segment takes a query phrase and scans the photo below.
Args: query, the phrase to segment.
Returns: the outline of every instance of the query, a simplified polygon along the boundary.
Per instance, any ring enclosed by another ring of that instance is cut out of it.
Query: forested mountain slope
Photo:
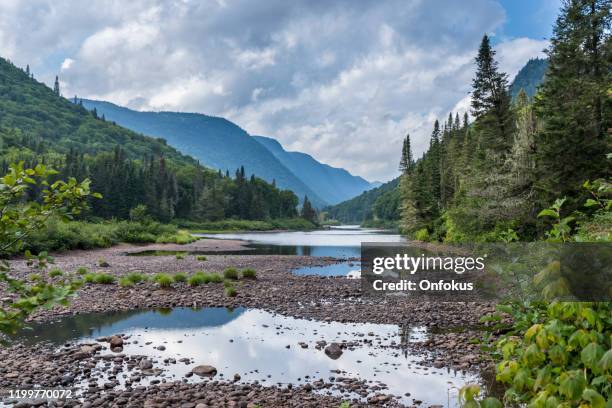
[[[398,184],[400,178],[396,178],[378,187],[364,192],[358,196],[351,199],[325,209],[327,213],[328,218],[350,224],[355,223],[360,224],[375,217],[385,221],[391,221],[399,218],[398,204],[399,198]]]
[[[359,195],[364,191],[372,188],[375,186],[361,177],[352,175],[344,169],[340,168],[336,168],[319,162],[310,155],[303,153],[286,151],[278,141],[272,138],[261,136],[254,136],[252,137],[264,146],[284,165],[294,174],[298,177],[330,204],[335,204]]]
[[[199,160],[205,165],[223,171],[230,171],[243,166],[247,177],[253,174],[269,182],[275,181],[277,186],[292,190],[302,199],[306,194],[312,203],[319,208],[327,202],[289,170],[270,152],[236,124],[223,118],[194,113],[164,112],[139,112],[107,102],[82,99],[83,106],[90,110],[96,109],[98,115],[115,122],[131,130],[151,136],[163,138],[172,146],[184,153],[190,155]]]

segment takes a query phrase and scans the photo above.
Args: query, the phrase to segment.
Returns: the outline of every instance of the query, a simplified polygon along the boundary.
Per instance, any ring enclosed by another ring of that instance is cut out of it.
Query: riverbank
[[[346,322],[391,324],[414,327],[420,326],[429,328],[430,336],[425,342],[408,345],[412,353],[422,353],[424,363],[432,367],[454,370],[477,371],[487,366],[489,362],[480,360],[479,349],[471,340],[480,336],[481,332],[465,329],[478,327],[480,317],[493,309],[487,304],[434,303],[412,301],[408,298],[390,297],[380,300],[362,298],[359,280],[336,277],[300,276],[290,273],[294,269],[305,266],[322,266],[340,261],[331,257],[271,255],[249,255],[244,242],[236,240],[203,239],[186,245],[162,244],[136,245],[120,245],[105,249],[69,251],[55,255],[55,266],[70,273],[82,266],[93,272],[100,271],[120,278],[133,271],[150,276],[160,272],[171,274],[182,272],[189,274],[202,270],[209,272],[221,272],[229,267],[241,269],[251,268],[257,271],[257,280],[242,279],[234,283],[237,293],[234,297],[227,297],[222,284],[210,284],[193,287],[185,283],[175,283],[169,288],[162,289],[152,281],[142,282],[125,288],[117,284],[86,284],[68,307],[42,311],[33,316],[36,321],[47,321],[59,317],[91,312],[180,307],[220,307],[260,309],[298,318],[312,319],[322,322]],[[19,346],[10,347],[11,363],[4,360],[0,367],[5,372],[13,372],[15,367],[45,365],[47,361],[55,361],[57,351],[42,345],[33,353],[17,352]],[[287,403],[290,407],[305,392],[314,398],[312,406],[338,407],[339,399],[325,400],[322,396],[310,394],[312,390],[301,390],[294,388]],[[40,375],[26,369],[13,379],[4,379],[0,386],[5,388],[22,384],[25,378],[38,381]],[[254,386],[257,395],[261,395],[267,405],[274,405],[270,395],[286,398],[287,391],[277,387],[272,391]],[[29,272],[24,260],[17,260],[12,263],[16,274],[26,276]],[[171,251],[162,256],[134,256],[128,255],[144,251]],[[122,394],[117,391],[116,398],[141,398]],[[330,381],[324,376],[321,387],[324,391]],[[229,385],[233,391],[240,391],[242,385]],[[225,255],[224,251],[239,252],[245,255]],[[188,385],[188,394],[195,392],[196,386]],[[147,388],[146,395],[155,396],[157,392]],[[178,257],[171,252],[180,250],[185,254]],[[381,397],[380,404],[386,404],[390,401]],[[100,391],[96,390],[92,396],[98,399]],[[398,354],[404,345],[397,344]],[[107,266],[100,266],[102,259]]]

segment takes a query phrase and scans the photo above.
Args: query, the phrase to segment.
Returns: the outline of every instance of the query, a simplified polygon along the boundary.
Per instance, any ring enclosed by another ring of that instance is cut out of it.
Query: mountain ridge
[[[113,121],[124,127],[143,134],[164,139],[170,145],[198,160],[204,165],[223,171],[233,172],[243,165],[248,176],[253,174],[269,182],[275,181],[279,187],[293,190],[302,199],[306,194],[312,203],[319,208],[328,203],[292,173],[271,153],[263,146],[251,137],[244,129],[227,119],[198,113],[163,112],[147,112],[135,111],[109,102],[86,99],[82,99],[83,106],[91,110],[96,109],[98,115],[104,115],[107,120]]]
[[[264,136],[253,135],[254,138],[265,147],[291,171],[301,179],[309,186],[320,194],[332,205],[354,197],[376,186],[361,177],[353,175],[345,169],[332,166],[320,162],[310,155],[306,153],[293,151],[287,151],[276,139]]]

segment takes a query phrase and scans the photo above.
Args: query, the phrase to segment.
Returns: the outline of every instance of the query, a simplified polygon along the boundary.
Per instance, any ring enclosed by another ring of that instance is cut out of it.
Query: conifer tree
[[[317,224],[317,216],[316,211],[312,206],[306,194],[304,198],[301,214],[301,217],[315,224]]]
[[[506,74],[498,70],[498,63],[494,58],[496,53],[491,47],[488,36],[484,35],[475,61],[477,66],[476,74],[473,80],[473,87],[471,103],[472,107],[472,113],[478,122],[481,133],[482,144],[497,157],[488,157],[488,159],[503,159],[503,154],[507,153],[511,144],[511,116],[510,105],[511,99],[508,90],[508,80]]]
[[[55,94],[59,96],[60,94],[60,90],[59,79],[57,75],[55,78],[54,87],[54,89],[53,90]]]
[[[399,171],[403,174],[407,173],[410,170],[413,163],[413,159],[411,149],[410,136],[411,135],[407,134],[403,142],[402,151],[399,167]]]
[[[543,130],[538,137],[537,152],[538,186],[543,203],[560,196],[576,196],[584,180],[611,175],[605,155],[610,149],[610,129],[612,125],[612,104],[609,92],[612,81],[611,59],[612,55],[610,2],[606,0],[565,0],[555,25],[548,50],[549,64],[546,80],[540,88],[540,93],[536,98],[537,115],[543,120]],[[569,201],[566,208],[571,209]]]

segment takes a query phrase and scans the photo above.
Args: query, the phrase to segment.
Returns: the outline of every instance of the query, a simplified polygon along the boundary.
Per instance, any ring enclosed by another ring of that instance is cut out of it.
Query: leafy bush
[[[98,266],[101,267],[109,267],[110,265],[104,258],[100,258],[98,261]]]
[[[130,272],[124,277],[134,284],[144,281],[146,279],[145,275],[142,274],[137,272]]]
[[[182,260],[186,257],[182,254],[176,254],[175,258],[178,260]]]
[[[179,273],[174,274],[173,278],[174,282],[178,282],[176,283],[182,282],[186,282],[187,280],[187,276],[186,274],[182,272],[177,272]]]
[[[223,281],[223,277],[218,273],[211,273],[209,276],[210,282],[213,283],[222,283]]]
[[[239,279],[239,275],[237,270],[234,268],[226,268],[223,273],[223,277],[226,279],[234,280],[238,280]]]
[[[123,287],[127,287],[135,285],[133,284],[135,283],[126,276],[119,278],[119,285]]]
[[[93,283],[98,284],[111,284],[115,282],[115,277],[112,275],[104,273],[96,273],[93,279]]]
[[[86,273],[83,277],[84,282],[89,283],[93,283],[96,276],[96,274],[94,273]]]
[[[198,286],[202,284],[207,283],[205,277],[206,275],[202,273],[197,273],[189,277],[188,281],[187,281],[190,286]]]
[[[254,269],[250,268],[247,268],[242,270],[242,276],[243,278],[252,279],[256,279],[256,272]]]
[[[76,271],[77,274],[82,276],[87,274],[88,273],[88,269],[85,267],[79,267]]]
[[[509,385],[504,398],[507,403],[529,403],[535,407],[579,406],[604,407],[606,402],[612,397],[612,384],[609,380],[612,373],[612,346],[611,303],[586,303],[554,302],[544,308],[542,318],[523,332],[522,338],[508,335],[501,338],[497,343],[497,349],[504,357],[497,367],[497,380]]]
[[[229,287],[225,287],[224,292],[227,297],[235,297],[237,294],[237,290],[232,286],[227,286]]]
[[[280,229],[285,230],[311,230],[317,228],[314,224],[302,218],[290,218],[288,219],[276,219],[264,221],[256,220],[242,220],[230,219],[217,221],[201,222],[182,221],[178,224],[189,229],[193,232],[202,232],[241,231],[261,231],[276,230]]]
[[[169,275],[165,273],[159,273],[155,275],[153,279],[159,286],[163,288],[167,288],[171,287],[173,282],[173,278]]]
[[[414,235],[414,239],[419,241],[423,241],[428,242],[430,239],[429,232],[424,228],[417,230]]]
[[[63,275],[63,273],[60,269],[54,268],[56,269],[52,269],[49,273],[49,277],[53,278],[54,277],[58,277]]]
[[[207,257],[203,255],[197,255],[196,258],[197,261],[206,261],[207,259]]]

